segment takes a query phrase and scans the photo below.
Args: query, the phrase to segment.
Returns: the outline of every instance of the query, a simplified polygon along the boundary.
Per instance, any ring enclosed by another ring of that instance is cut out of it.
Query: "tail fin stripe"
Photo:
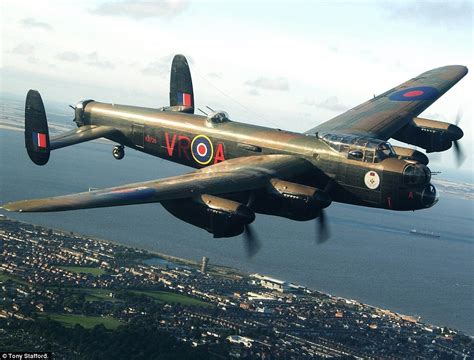
[[[38,146],[38,133],[33,132],[32,134],[33,144],[36,146]]]
[[[191,94],[182,92],[178,92],[178,97],[177,102],[178,100],[178,105],[189,106],[191,106],[192,102],[191,98]]]
[[[33,132],[32,135],[34,145],[40,148],[45,148],[47,147],[46,140],[46,134]]]

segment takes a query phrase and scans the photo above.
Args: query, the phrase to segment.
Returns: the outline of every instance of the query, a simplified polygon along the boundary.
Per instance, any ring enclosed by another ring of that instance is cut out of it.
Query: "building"
[[[207,265],[208,265],[209,258],[205,257],[203,257],[202,260],[201,271],[202,273],[206,273],[207,269]]]
[[[231,335],[226,338],[230,343],[241,344],[248,348],[252,347],[252,343],[254,340],[250,338],[242,336],[236,335]]]
[[[260,285],[268,289],[284,293],[285,292],[289,292],[293,291],[291,284],[285,281],[280,280],[266,276],[258,274],[254,274],[250,276],[253,277],[259,280],[260,280]]]

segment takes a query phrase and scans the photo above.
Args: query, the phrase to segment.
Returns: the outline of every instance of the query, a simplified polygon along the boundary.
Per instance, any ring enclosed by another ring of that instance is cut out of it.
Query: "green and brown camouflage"
[[[213,112],[207,116],[194,115],[194,96],[188,62],[179,54],[173,61],[170,85],[170,106],[157,109],[103,103],[91,100],[79,102],[75,108],[76,130],[49,139],[45,112],[39,93],[33,90],[28,93],[25,114],[25,141],[30,158],[38,165],[46,164],[51,150],[102,137],[117,143],[113,153],[118,160],[122,158],[126,147],[197,169],[192,173],[171,178],[46,199],[20,201],[2,206],[9,211],[57,211],[155,202],[159,202],[174,215],[187,222],[210,231],[216,237],[234,236],[242,233],[258,212],[302,221],[322,217],[322,210],[333,201],[393,210],[417,210],[433,206],[437,200],[436,190],[430,182],[431,176],[427,156],[418,151],[402,147],[392,147],[386,140],[393,138],[424,148],[427,152],[447,150],[463,136],[462,130],[454,125],[417,116],[467,74],[465,66],[447,66],[428,71],[302,134],[232,121],[225,112]],[[41,147],[34,137],[45,133],[46,141]]]

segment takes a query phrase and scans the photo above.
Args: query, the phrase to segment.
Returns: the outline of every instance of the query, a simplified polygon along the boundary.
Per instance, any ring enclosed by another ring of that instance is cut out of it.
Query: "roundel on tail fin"
[[[48,162],[50,154],[49,137],[49,132],[48,125],[43,102],[41,96],[37,90],[29,90],[26,98],[25,109],[25,145],[30,158],[36,165],[44,165]]]

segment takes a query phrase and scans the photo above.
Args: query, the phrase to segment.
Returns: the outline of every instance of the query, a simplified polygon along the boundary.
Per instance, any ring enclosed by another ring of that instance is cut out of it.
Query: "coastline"
[[[199,269],[201,265],[198,261],[177,257],[157,251],[153,251],[136,247],[132,247],[126,244],[113,240],[100,238],[56,228],[48,227],[45,226],[10,218],[0,213],[0,221],[5,220],[10,220],[25,225],[30,225],[47,229],[62,235],[69,236],[73,235],[74,237],[87,238],[99,242],[107,244],[111,244],[142,251],[152,255],[156,258],[162,259],[176,264],[188,266]],[[386,315],[395,319],[401,319],[407,321],[432,329],[441,328],[441,326],[433,323],[428,323],[424,322],[421,316],[414,314],[406,314],[388,309],[384,307],[377,306],[362,302],[356,299],[348,298],[297,284],[291,282],[292,285],[299,286],[317,294],[331,298],[337,301],[343,301],[349,304],[360,305],[372,309],[376,312]],[[236,275],[242,278],[247,278],[252,275],[240,269],[222,265],[209,263],[209,269],[225,275]],[[469,334],[457,329],[455,330],[474,339],[474,334]],[[273,278],[273,274],[256,274],[263,276]],[[287,280],[279,279],[282,282]]]

